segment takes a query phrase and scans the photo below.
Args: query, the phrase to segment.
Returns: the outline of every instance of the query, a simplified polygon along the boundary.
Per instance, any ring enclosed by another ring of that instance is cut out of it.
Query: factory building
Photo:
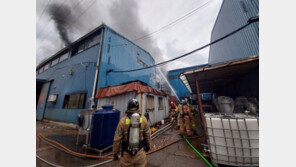
[[[179,79],[179,75],[183,72],[187,70],[194,69],[194,68],[206,66],[208,64],[204,64],[202,65],[194,66],[183,68],[172,70],[168,71],[168,80],[171,85],[179,98],[181,99],[182,98],[187,97],[191,94],[191,90],[187,88],[180,78]],[[174,95],[173,93],[172,95]]]
[[[58,52],[54,55],[41,63],[36,68],[37,111],[36,116],[38,121],[44,118],[59,121],[76,123],[78,114],[82,111],[91,107],[95,107],[96,102],[95,95],[100,88],[103,87],[118,85],[126,82],[138,80],[156,89],[156,73],[155,68],[125,73],[116,73],[111,71],[126,70],[145,67],[155,64],[153,57],[149,53],[126,38],[105,25],[102,25],[92,31]]]
[[[215,64],[228,61],[247,58],[253,56],[259,55],[259,23],[257,22],[250,25],[244,29],[237,33],[217,43],[213,44],[210,48],[208,64]],[[249,18],[259,15],[259,0],[223,0],[221,7],[212,31],[211,38],[211,42],[225,35],[246,24]]]

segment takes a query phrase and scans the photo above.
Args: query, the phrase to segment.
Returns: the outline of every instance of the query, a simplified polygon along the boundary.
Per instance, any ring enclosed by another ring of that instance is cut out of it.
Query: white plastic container
[[[205,114],[205,116],[207,131],[208,143],[213,164],[213,165],[218,166],[218,164],[222,164],[236,166],[259,166],[259,122],[258,117],[251,116],[247,116],[243,114],[234,114],[230,116],[219,115],[211,114]]]
[[[161,124],[163,125],[165,123],[164,120],[161,120]]]

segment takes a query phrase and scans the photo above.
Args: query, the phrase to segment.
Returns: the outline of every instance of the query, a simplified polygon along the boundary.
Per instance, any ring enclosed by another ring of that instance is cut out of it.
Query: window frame
[[[43,66],[43,72],[49,69],[50,67],[50,62],[46,64]],[[47,68],[46,69],[46,67],[47,67]]]
[[[58,63],[62,62],[68,59],[69,55],[67,54],[70,52],[66,52],[66,53],[59,56],[59,62]],[[66,57],[64,59],[60,59],[64,56]]]
[[[44,67],[43,65],[40,69],[39,67],[38,74],[42,74],[40,73],[44,72]],[[42,70],[42,71],[41,72],[41,70]]]
[[[163,97],[158,97],[158,110],[164,110],[164,98]],[[161,103],[160,103],[160,99],[161,99]],[[160,106],[162,106],[160,107]],[[161,104],[161,105],[160,105]]]
[[[77,93],[73,93],[67,94],[64,96],[63,109],[84,109],[86,104],[87,94],[87,92],[75,92]],[[77,104],[71,104],[71,95],[73,97],[78,95],[79,96],[78,99],[74,99],[74,100],[72,99]]]
[[[55,59],[51,61],[51,67],[55,66],[55,65],[59,64],[59,58],[61,57],[59,57],[55,58]],[[55,64],[52,63],[55,61],[57,60],[57,63]]]
[[[147,94],[146,97],[146,111],[149,112],[156,110],[155,109],[155,99],[153,95],[149,94]],[[152,105],[153,103],[153,108],[151,107],[152,108],[149,107],[148,109],[148,103],[147,105],[148,99],[149,98],[151,98],[153,102]]]

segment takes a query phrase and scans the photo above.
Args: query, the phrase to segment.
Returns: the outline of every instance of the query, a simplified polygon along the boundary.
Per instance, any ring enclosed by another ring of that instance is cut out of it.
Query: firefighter
[[[173,101],[171,101],[170,104],[170,115],[171,121],[172,123],[177,116],[177,107]]]
[[[119,122],[114,136],[113,149],[114,156],[114,160],[118,160],[120,149],[121,147],[121,154],[120,163],[121,167],[133,166],[138,167],[147,167],[146,154],[150,149],[151,141],[151,133],[150,128],[148,124],[147,119],[139,114],[139,102],[135,99],[131,99],[128,103],[126,114]]]
[[[196,114],[196,110],[195,110],[194,106],[189,103],[187,103],[187,105],[190,111],[190,115],[189,113],[190,117],[191,130],[195,133],[196,131],[196,123],[195,125],[196,121],[195,118]]]
[[[186,134],[187,136],[191,136],[192,134],[191,130],[193,129],[192,124],[194,123],[194,119],[193,115],[187,105],[183,105],[182,112],[183,110],[183,114],[181,115],[181,119],[182,123],[180,127],[180,135],[184,135],[185,134],[184,132],[186,129]]]
[[[182,109],[182,104],[180,103],[177,108],[177,113],[178,111],[177,115],[178,113],[177,120],[178,118],[177,126],[178,128],[182,125],[180,124],[183,124],[183,120],[182,115],[183,114]]]

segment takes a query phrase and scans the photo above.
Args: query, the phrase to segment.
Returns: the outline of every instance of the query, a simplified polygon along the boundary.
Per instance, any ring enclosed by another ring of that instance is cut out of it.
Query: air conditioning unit
[[[58,95],[56,94],[51,94],[50,96],[49,94],[48,101],[49,102],[56,102],[58,97]]]

